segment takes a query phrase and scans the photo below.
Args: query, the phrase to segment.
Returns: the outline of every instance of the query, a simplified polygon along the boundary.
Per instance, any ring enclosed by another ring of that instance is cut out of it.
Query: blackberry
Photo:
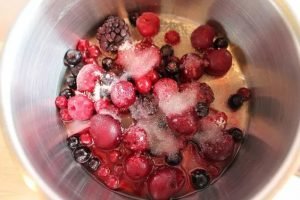
[[[98,29],[97,34],[97,38],[102,49],[109,52],[115,52],[117,51],[119,46],[129,37],[129,28],[127,24],[126,24],[124,20],[116,16],[109,16],[104,22]]]

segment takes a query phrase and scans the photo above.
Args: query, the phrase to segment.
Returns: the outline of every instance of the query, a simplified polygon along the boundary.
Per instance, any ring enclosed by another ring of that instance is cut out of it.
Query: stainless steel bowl
[[[50,0],[32,0],[20,16],[10,35],[4,52],[1,70],[1,114],[3,123],[11,142],[21,161],[25,167],[51,199],[122,199],[126,198],[109,191],[83,171],[73,160],[64,142],[65,138],[65,133],[61,123],[59,122],[53,102],[58,92],[64,72],[61,59],[66,49],[74,45],[77,39],[86,35],[104,16],[121,11],[139,8],[164,13],[174,14],[198,21],[209,20],[215,20],[223,24],[228,36],[233,43],[239,46],[242,51],[235,51],[243,70],[254,93],[254,98],[251,105],[248,137],[236,161],[220,180],[206,190],[185,198],[188,199],[264,199],[281,184],[294,171],[300,147],[300,133],[299,129],[300,113],[300,69],[299,36],[283,9],[271,0],[175,0],[153,1],[141,0],[66,0],[62,1]]]

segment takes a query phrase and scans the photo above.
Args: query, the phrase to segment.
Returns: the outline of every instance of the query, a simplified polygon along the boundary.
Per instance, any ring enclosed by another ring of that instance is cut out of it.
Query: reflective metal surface
[[[103,187],[82,170],[73,160],[64,142],[65,138],[64,130],[56,115],[56,111],[53,103],[59,89],[64,71],[61,59],[66,49],[75,44],[77,39],[86,35],[88,30],[97,25],[102,18],[108,14],[117,13],[124,14],[124,10],[139,9],[179,15],[200,22],[206,21],[217,22],[223,25],[229,38],[237,47],[234,52],[238,58],[250,86],[254,91],[254,99],[251,106],[248,133],[248,137],[235,163],[218,182],[206,190],[185,199],[226,199],[230,200],[251,199],[263,199],[283,181],[295,168],[297,156],[300,149],[300,134],[299,130],[300,110],[299,104],[300,98],[300,70],[299,35],[296,36],[280,9],[270,0],[228,0],[224,1],[218,0],[155,0],[151,1],[141,0],[66,0],[62,1],[50,0],[33,0],[23,12],[11,33],[4,52],[1,70],[1,118],[12,144],[25,167],[49,196],[50,199],[122,199],[126,198],[109,191]]]

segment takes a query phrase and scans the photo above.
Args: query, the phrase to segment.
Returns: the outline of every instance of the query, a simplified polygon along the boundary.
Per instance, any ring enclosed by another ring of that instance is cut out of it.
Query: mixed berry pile
[[[67,143],[76,161],[81,164],[110,189],[117,190],[135,196],[159,200],[182,196],[188,193],[205,188],[222,173],[224,169],[231,161],[244,137],[243,131],[237,127],[227,127],[227,116],[224,112],[214,109],[211,105],[214,100],[214,94],[210,86],[200,80],[203,75],[218,77],[224,76],[230,70],[232,63],[232,54],[227,50],[228,40],[224,37],[218,37],[215,29],[209,25],[202,25],[196,28],[191,34],[191,44],[196,52],[188,52],[180,58],[176,57],[173,46],[180,45],[180,34],[174,30],[166,31],[164,39],[166,44],[160,47],[156,46],[152,39],[160,32],[160,19],[155,13],[149,12],[140,13],[134,12],[129,15],[129,24],[117,16],[110,16],[106,18],[98,29],[96,37],[100,44],[93,44],[88,40],[79,40],[76,49],[71,49],[66,52],[64,62],[67,67],[65,86],[55,101],[61,119],[67,127],[68,136]],[[244,102],[250,100],[250,90],[246,88],[240,88],[236,93],[228,97],[227,105],[234,111],[238,110]],[[133,40],[130,29],[136,29],[143,38],[139,41]]]

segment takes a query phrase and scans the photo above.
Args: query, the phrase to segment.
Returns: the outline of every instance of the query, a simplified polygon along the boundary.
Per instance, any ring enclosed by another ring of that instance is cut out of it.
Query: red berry
[[[212,50],[207,52],[206,58],[208,59],[209,63],[209,65],[205,68],[205,72],[210,75],[215,76],[222,76],[226,74],[228,72],[232,65],[232,56],[230,52],[228,50],[224,49],[219,49],[217,50]]]
[[[223,130],[226,128],[227,122],[228,117],[227,116],[224,112],[220,112],[211,108],[210,109],[209,115],[203,118],[199,121],[200,129],[202,131],[209,131],[210,128],[211,130],[211,124],[212,124],[217,127],[221,130]]]
[[[60,109],[67,108],[68,103],[68,99],[64,96],[58,96],[55,100],[55,105],[58,106],[56,107]]]
[[[186,135],[190,135],[195,134],[198,128],[197,122],[197,118],[195,112],[191,111],[190,111],[179,114],[175,114],[168,116],[167,117],[167,122],[170,129],[180,134]]]
[[[84,133],[82,134],[81,134],[79,138],[80,138],[80,140],[81,144],[86,145],[91,145],[93,142],[91,135],[88,133]]]
[[[120,139],[122,134],[120,122],[108,115],[104,115],[98,114],[94,116],[91,119],[90,133],[94,140],[95,145],[100,148],[103,149],[108,149],[106,150],[112,149],[118,146],[120,142]]]
[[[94,64],[86,64],[88,65],[84,65],[82,69],[80,70],[76,80],[77,84],[77,90],[82,91],[80,92],[87,91],[92,92],[95,86],[98,79],[99,79],[99,75],[102,71],[102,69],[98,66]]]
[[[147,75],[150,79],[153,85],[154,84],[160,79],[158,78],[160,78],[158,73],[154,70],[151,70]]]
[[[151,171],[153,166],[153,162],[147,157],[142,155],[132,155],[125,160],[124,167],[126,173],[131,179],[135,180],[139,180],[147,177]]]
[[[100,99],[94,103],[95,109],[98,114],[102,109],[108,109],[111,105],[111,103],[109,99],[105,98],[101,99]]]
[[[120,158],[121,156],[121,152],[117,150],[114,150],[110,152],[109,155],[109,159],[112,163],[116,163]]]
[[[121,81],[113,85],[113,86],[111,90],[111,99],[114,105],[115,105],[119,108],[127,108],[132,105],[135,101],[136,100],[135,89],[132,83],[127,81]]]
[[[99,47],[95,45],[92,45],[88,47],[88,56],[91,58],[98,58],[101,54]]]
[[[232,155],[234,146],[234,142],[231,135],[222,135],[222,136],[217,138],[214,140],[209,140],[204,142],[200,145],[201,151],[206,158],[212,160],[218,161],[222,161],[226,159]]]
[[[140,16],[139,16],[136,22],[137,28],[141,35],[145,37],[151,37],[155,36],[158,32],[160,27],[160,20],[158,16],[154,13],[150,12],[145,12]]]
[[[165,42],[171,45],[175,45],[179,43],[180,41],[180,36],[178,32],[174,30],[171,30],[166,33],[164,38]]]
[[[244,101],[248,101],[251,97],[251,93],[250,89],[243,87],[244,88],[240,88],[237,92],[237,94],[240,94],[243,98]]]
[[[188,53],[190,54],[185,54],[181,59],[180,64],[180,68],[182,72],[182,77],[183,75],[184,80],[189,81],[197,80],[202,76],[204,72],[204,68],[203,61],[200,57],[200,56],[194,53]]]
[[[100,167],[97,172],[97,176],[101,178],[102,179],[103,179],[109,175],[110,174],[110,170],[107,166],[103,165],[101,166]]]
[[[82,95],[76,95],[78,96],[71,97],[68,102],[68,111],[71,117],[75,120],[80,120],[82,121],[87,120],[91,118],[94,112],[94,105],[92,101],[87,97]]]
[[[151,195],[154,200],[164,200],[169,199],[182,189],[185,183],[185,177],[183,172],[179,169],[171,167],[160,167],[156,172],[151,175],[148,181],[148,189]]]
[[[204,25],[200,26],[193,31],[191,35],[191,41],[192,45],[195,49],[200,50],[206,49],[212,46],[213,44],[213,40],[215,36],[215,32],[214,28],[208,25]]]
[[[77,45],[76,49],[80,51],[80,52],[84,52],[88,50],[88,48],[90,45],[89,41],[84,39],[80,39],[77,44]]]
[[[86,57],[88,58],[84,58],[84,63],[87,64],[91,64],[98,65],[98,61],[94,58]]]
[[[214,94],[211,88],[208,84],[204,83],[200,83],[200,95],[203,97],[200,99],[204,99],[204,102],[208,104],[210,104],[214,101],[215,97],[214,99]]]
[[[153,92],[154,96],[156,96],[161,102],[161,100],[165,100],[167,99],[174,94],[178,92],[178,86],[176,81],[172,79],[168,78],[162,78],[154,85]]]
[[[117,176],[113,175],[108,175],[105,180],[106,181],[104,181],[107,186],[111,189],[118,189],[120,185],[119,180],[119,178]]]
[[[63,121],[71,121],[73,119],[70,115],[67,108],[64,108],[60,110],[60,116]]]
[[[141,128],[137,126],[130,126],[125,132],[123,138],[123,142],[126,148],[127,148],[134,151],[143,151],[147,149],[148,148],[147,135],[144,129]]]
[[[145,77],[142,77],[136,80],[135,83],[137,89],[139,93],[144,94],[145,94],[149,93],[152,87],[152,82],[148,76],[143,76]]]

